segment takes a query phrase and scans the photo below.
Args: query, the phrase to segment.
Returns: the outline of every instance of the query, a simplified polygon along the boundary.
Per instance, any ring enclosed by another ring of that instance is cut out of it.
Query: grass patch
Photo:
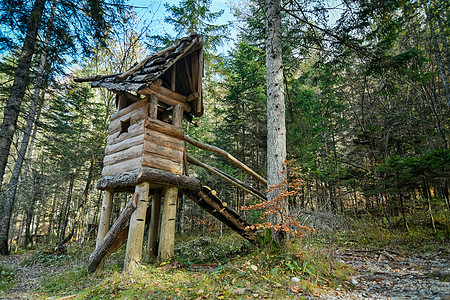
[[[15,272],[4,266],[0,265],[0,291],[5,291],[12,287],[14,284],[14,282]]]
[[[75,299],[182,299],[202,298],[207,299],[238,299],[267,297],[272,298],[300,298],[310,296],[344,283],[351,271],[347,266],[336,262],[329,251],[312,239],[291,241],[286,249],[275,251],[269,247],[265,249],[250,248],[246,241],[234,235],[226,235],[222,239],[215,237],[190,237],[177,241],[177,254],[173,261],[179,261],[181,266],[170,270],[150,264],[145,265],[131,274],[124,273],[117,266],[122,257],[113,258],[113,263],[107,263],[105,271],[100,277],[88,276],[85,267],[74,267],[61,274],[50,277],[39,289],[40,298],[56,296],[78,295]],[[207,264],[214,263],[214,268],[194,269],[194,264]]]

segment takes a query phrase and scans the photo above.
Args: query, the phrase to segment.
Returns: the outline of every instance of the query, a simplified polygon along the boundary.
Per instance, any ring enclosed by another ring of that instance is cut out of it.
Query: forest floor
[[[411,235],[398,233],[390,234],[382,228],[375,231],[361,230],[314,235],[294,242],[284,251],[275,251],[269,247],[262,249],[253,248],[234,234],[225,235],[222,239],[212,236],[194,237],[177,239],[176,261],[160,267],[146,263],[132,275],[121,272],[123,264],[123,248],[110,257],[105,265],[105,272],[99,276],[87,275],[85,263],[92,248],[70,245],[66,254],[58,255],[46,250],[27,251],[0,258],[0,299],[220,299],[417,299],[450,300],[450,256],[448,244],[441,244],[433,234],[419,234]]]

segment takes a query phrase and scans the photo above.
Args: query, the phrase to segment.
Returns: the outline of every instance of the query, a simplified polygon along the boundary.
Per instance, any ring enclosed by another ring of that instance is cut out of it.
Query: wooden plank
[[[125,108],[127,103],[127,99],[125,95],[121,94],[119,94],[118,97],[117,107],[117,111],[119,111]]]
[[[115,175],[120,173],[132,171],[141,167],[142,163],[142,157],[138,157],[140,158],[137,158],[125,161],[108,166],[103,167],[102,172],[102,176],[110,176]]]
[[[136,186],[136,194],[138,195],[137,206],[131,217],[130,221],[124,267],[124,271],[132,271],[137,268],[140,264],[142,256],[142,248],[143,244],[146,214],[148,204],[149,196],[149,189],[150,187],[148,182],[144,182]]]
[[[184,144],[183,140],[178,139],[174,137],[166,135],[166,134],[155,131],[151,131],[147,130],[145,134],[145,141],[158,144],[168,148],[174,149],[180,151],[184,151]]]
[[[143,144],[139,145],[133,146],[124,150],[109,155],[105,155],[103,162],[103,165],[106,166],[112,165],[123,161],[130,160],[136,158],[141,157],[143,153]]]
[[[144,133],[144,129],[145,119],[142,120],[132,125],[128,128],[128,132],[124,133],[123,133],[119,135],[116,133],[109,135],[107,139],[107,146],[110,146],[132,138],[138,135],[142,135]]]
[[[198,66],[199,62],[198,52],[191,54],[191,65],[192,83],[191,90],[193,91],[197,91],[198,89],[199,70]]]
[[[171,124],[166,123],[162,121],[154,119],[148,119],[147,121],[146,128],[151,130],[160,132],[170,136],[176,137],[176,138],[181,140],[184,139],[184,133],[182,129],[178,127]]]
[[[182,163],[177,163],[164,157],[154,154],[150,155],[144,155],[142,159],[142,166],[150,167],[158,169],[167,171],[178,174],[182,174],[183,168]]]
[[[133,104],[117,112],[111,116],[111,120],[109,121],[113,121],[141,107],[146,105],[148,102],[149,101],[145,98],[140,101]]]
[[[182,104],[184,108],[185,111],[189,112],[191,111],[191,107],[186,102],[186,98],[185,96],[184,101],[179,101],[166,95],[162,94],[161,93],[150,88],[145,88],[139,91],[139,93],[143,95],[149,95],[153,94],[157,96],[159,101],[160,101],[169,105],[174,106],[178,104]],[[169,91],[171,90],[165,89]]]
[[[108,128],[108,135],[109,135],[120,132],[122,127],[122,122],[129,120],[130,124],[130,126],[137,123],[141,120],[145,119],[147,116],[147,106],[142,106],[132,111],[127,114],[123,115],[122,117],[111,122]]]
[[[147,155],[151,155],[155,154],[163,156],[168,158],[174,161],[175,162],[181,162],[183,159],[183,152],[181,151],[166,147],[163,146],[158,144],[145,141],[144,144],[143,148],[143,152]]]
[[[199,96],[195,102],[194,101],[195,109],[194,107],[195,115],[199,117],[202,113],[202,85],[203,65],[203,46],[199,51],[198,64],[198,68],[197,89],[196,89],[199,94]]]
[[[171,70],[171,90],[174,91],[176,90],[176,75],[177,69],[176,71],[177,63],[174,63]]]

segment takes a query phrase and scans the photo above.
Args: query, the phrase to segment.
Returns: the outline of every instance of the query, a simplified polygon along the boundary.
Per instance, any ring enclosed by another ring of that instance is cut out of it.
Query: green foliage
[[[232,234],[230,235],[226,235],[219,239],[218,238],[204,237],[198,237],[177,243],[174,260],[178,261],[183,265],[189,266],[193,264],[204,263],[224,263],[230,258],[247,252],[249,247],[250,247],[248,243],[241,239],[236,239],[236,235]]]
[[[31,256],[22,261],[21,265],[29,267],[38,265],[45,266],[55,266],[67,264],[70,260],[74,259],[72,255],[58,254],[51,250],[36,250]]]
[[[0,265],[0,291],[4,291],[7,290],[12,287],[14,283],[15,273],[15,272],[6,267],[2,265]]]
[[[78,296],[74,299],[109,299],[142,298],[149,297],[153,299],[180,298],[189,298],[240,299],[244,297],[264,297],[289,298],[312,295],[344,282],[351,270],[336,261],[323,246],[310,239],[308,245],[292,240],[288,250],[282,251],[268,251],[264,250],[240,251],[245,247],[242,239],[230,234],[222,238],[196,237],[186,241],[179,241],[177,258],[182,265],[171,270],[166,270],[164,266],[159,268],[152,265],[144,265],[132,274],[110,269],[111,262],[106,261],[106,269],[102,277],[88,276],[85,267],[76,266],[67,266],[64,272],[52,275],[43,282],[38,290],[40,298],[73,294]],[[193,263],[194,258],[209,266],[206,268],[195,269],[192,264],[187,263],[188,258]],[[301,279],[298,283],[292,281],[292,276]],[[219,254],[225,254],[219,263]],[[209,254],[196,254],[199,250]],[[81,252],[77,257],[85,255]]]

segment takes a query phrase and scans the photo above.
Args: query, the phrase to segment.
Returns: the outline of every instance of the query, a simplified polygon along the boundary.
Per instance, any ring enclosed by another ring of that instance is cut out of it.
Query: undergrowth
[[[244,240],[232,233],[221,238],[208,236],[178,239],[174,261],[178,262],[172,270],[151,264],[145,264],[131,275],[122,272],[119,261],[123,260],[123,250],[106,261],[104,273],[98,277],[88,275],[85,267],[81,265],[68,268],[64,273],[48,277],[38,290],[40,298],[76,295],[75,299],[188,299],[194,298],[211,299],[275,298],[300,298],[316,294],[333,287],[344,284],[351,271],[348,267],[335,261],[330,251],[311,240],[292,240],[284,250],[276,250],[269,246],[259,249],[251,246]]]
[[[0,291],[4,291],[8,289],[12,286],[14,282],[15,272],[12,270],[4,266],[0,265]]]
[[[303,238],[289,241],[283,250],[274,248],[270,243],[260,248],[253,247],[235,234],[226,234],[221,238],[217,236],[189,236],[177,237],[175,256],[170,263],[160,267],[150,263],[145,263],[132,274],[122,272],[125,247],[116,252],[107,259],[104,272],[100,275],[88,275],[85,265],[91,249],[84,249],[69,247],[67,254],[61,257],[54,254],[36,251],[25,263],[29,265],[46,264],[59,264],[68,265],[63,273],[50,276],[43,282],[37,292],[40,298],[74,296],[74,299],[235,299],[267,298],[276,299],[306,298],[328,293],[336,288],[352,287],[351,281],[352,269],[334,257],[334,250],[375,249],[397,250],[401,252],[434,251],[448,246],[438,232],[425,227],[416,227],[411,225],[408,231],[383,225],[382,221],[375,220],[371,222],[353,221],[350,230],[331,233],[319,232],[308,234]]]
[[[448,236],[446,236],[445,230],[435,229],[411,222],[408,229],[390,226],[381,219],[376,219],[369,221],[365,220],[353,220],[352,229],[344,231],[340,231],[333,233],[321,233],[315,237],[320,240],[321,237],[332,241],[338,247],[343,248],[372,249],[380,249],[393,250],[407,253],[426,252],[434,252],[439,250],[443,250],[448,253],[450,249],[449,244]]]

